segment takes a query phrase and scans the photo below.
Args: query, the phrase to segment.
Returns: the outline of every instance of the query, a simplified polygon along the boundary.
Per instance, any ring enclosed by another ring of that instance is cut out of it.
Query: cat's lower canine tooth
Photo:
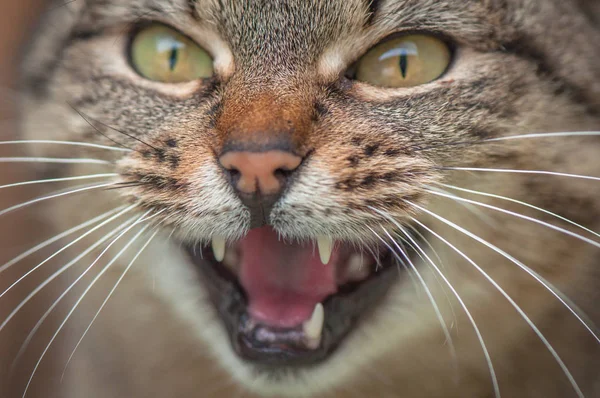
[[[317,303],[314,309],[310,319],[304,322],[302,326],[303,331],[307,340],[307,345],[311,348],[315,349],[319,346],[325,318],[324,308],[321,303]]]

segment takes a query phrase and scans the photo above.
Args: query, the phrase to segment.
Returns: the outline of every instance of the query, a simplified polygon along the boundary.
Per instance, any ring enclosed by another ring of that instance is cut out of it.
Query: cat
[[[594,0],[81,0],[50,3],[24,54],[21,69],[19,142],[39,179],[39,198],[4,210],[50,225],[55,233],[29,243],[33,249],[0,269],[19,267],[21,278],[3,281],[2,288],[8,298],[26,275],[47,270],[43,282],[52,293],[25,333],[7,343],[13,396],[102,397],[600,397],[599,287],[600,207],[600,14]],[[22,311],[17,304],[2,312],[3,326],[10,325]],[[40,285],[35,285],[15,302],[25,306]],[[41,368],[56,374],[43,379]]]

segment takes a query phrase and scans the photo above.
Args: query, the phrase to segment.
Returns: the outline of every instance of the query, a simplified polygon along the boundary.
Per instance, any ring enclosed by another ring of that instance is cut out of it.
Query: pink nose
[[[234,151],[226,153],[219,158],[220,164],[234,177],[232,183],[237,190],[243,193],[250,194],[259,193],[262,195],[270,195],[279,194],[282,189],[285,178],[291,172],[295,170],[301,164],[302,158],[289,152],[278,150],[272,150],[264,152]]]

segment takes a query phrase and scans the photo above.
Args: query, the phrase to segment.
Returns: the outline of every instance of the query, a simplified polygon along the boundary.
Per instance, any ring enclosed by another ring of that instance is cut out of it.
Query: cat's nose
[[[242,200],[248,200],[255,197],[278,197],[286,184],[293,171],[297,169],[302,162],[302,158],[290,152],[282,150],[268,150],[263,152],[239,151],[229,151],[219,157],[219,162],[229,175],[231,183],[241,196]]]
[[[313,124],[313,102],[309,100],[308,89],[299,96],[297,89],[290,88],[284,97],[272,88],[267,86],[258,91],[248,92],[241,90],[226,91],[222,106],[215,121],[215,130],[221,143],[215,149],[220,151],[218,160],[236,191],[237,195],[249,211],[251,229],[270,223],[272,210],[281,197],[304,158],[310,153],[306,142],[312,130]],[[230,88],[233,84],[247,87],[246,83],[235,82],[235,79],[227,84]]]

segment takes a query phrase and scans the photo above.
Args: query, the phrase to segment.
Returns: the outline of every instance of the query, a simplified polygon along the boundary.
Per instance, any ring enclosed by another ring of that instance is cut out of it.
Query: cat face
[[[92,198],[88,206],[99,211],[108,203],[133,205],[140,225],[165,231],[162,265],[146,257],[139,273],[157,266],[161,287],[155,291],[183,326],[192,330],[197,347],[209,346],[225,368],[245,387],[262,394],[298,395],[338,388],[351,380],[368,385],[374,377],[359,377],[362,368],[395,363],[389,377],[417,395],[425,390],[423,374],[434,375],[442,391],[454,391],[453,367],[470,369],[475,392],[494,391],[496,380],[489,354],[502,363],[513,363],[504,343],[526,330],[528,322],[514,313],[513,295],[534,320],[561,306],[539,280],[577,280],[589,263],[593,245],[502,212],[491,212],[487,224],[451,200],[450,183],[521,200],[593,227],[599,210],[598,189],[575,181],[508,175],[488,169],[551,170],[557,163],[570,173],[595,175],[599,161],[579,162],[567,153],[594,160],[598,139],[577,137],[567,141],[505,138],[524,134],[586,130],[598,128],[600,54],[595,47],[599,34],[578,3],[553,1],[253,1],[106,0],[80,1],[50,11],[26,59],[23,134],[29,139],[64,139],[122,148],[110,153],[81,150],[82,157],[104,157],[116,174],[116,185]],[[62,178],[88,166],[77,165],[51,171]],[[474,329],[461,334],[448,325],[457,319]],[[42,147],[37,154],[67,156],[60,148]],[[490,344],[484,346],[473,317],[477,318]],[[83,213],[74,212],[69,219],[85,221]],[[577,203],[566,209],[559,202]],[[135,305],[127,308],[135,319]],[[504,325],[493,325],[500,316]]]

